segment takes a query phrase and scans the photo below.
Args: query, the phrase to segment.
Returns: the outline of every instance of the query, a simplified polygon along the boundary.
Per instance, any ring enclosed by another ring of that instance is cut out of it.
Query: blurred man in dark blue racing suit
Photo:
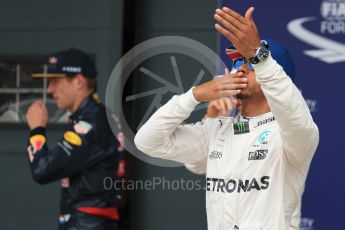
[[[42,101],[36,101],[29,108],[27,114],[27,120],[30,131],[30,135],[28,143],[28,155],[33,179],[40,184],[44,184],[61,179],[61,196],[59,224],[59,228],[64,230],[89,229],[97,230],[102,229],[117,229],[119,219],[118,206],[122,196],[122,191],[111,189],[103,184],[105,180],[123,180],[125,164],[123,146],[115,137],[112,132],[107,119],[105,107],[99,103],[96,91],[96,69],[93,60],[85,53],[76,49],[71,49],[59,52],[49,57],[48,72],[43,74],[33,74],[33,77],[49,77],[48,91],[51,95],[60,109],[66,109],[71,112],[68,123],[68,127],[61,139],[53,149],[48,150],[45,132],[48,119],[47,109]]]

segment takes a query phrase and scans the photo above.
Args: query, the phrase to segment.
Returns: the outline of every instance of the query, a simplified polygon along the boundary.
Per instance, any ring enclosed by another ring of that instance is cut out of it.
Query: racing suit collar
[[[275,121],[275,118],[271,111],[267,113],[258,116],[252,117],[247,117],[240,115],[242,114],[237,114],[234,119],[234,123],[243,122],[248,122],[249,124],[249,129],[252,130],[256,128],[261,126],[261,125],[269,123]]]
[[[78,118],[78,116],[80,116],[87,107],[89,107],[90,104],[96,103],[94,99],[91,95],[90,95],[86,97],[80,104],[78,108],[75,112],[71,114],[69,118],[72,120],[74,120]]]
[[[273,116],[272,112],[267,112],[269,113],[265,113],[258,116],[252,117],[243,116],[243,115],[239,113],[239,114],[236,115],[235,119],[236,123],[238,121],[246,121],[257,122],[268,118]]]

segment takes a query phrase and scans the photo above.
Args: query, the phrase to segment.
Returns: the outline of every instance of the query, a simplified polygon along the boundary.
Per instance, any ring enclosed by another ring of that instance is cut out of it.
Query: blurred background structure
[[[59,183],[41,187],[32,180],[27,160],[26,145],[28,129],[25,123],[25,114],[28,106],[34,99],[41,98],[47,101],[50,116],[55,117],[48,126],[48,145],[53,146],[62,134],[66,116],[61,111],[57,111],[53,101],[45,94],[46,84],[42,79],[31,80],[30,72],[42,72],[47,56],[59,50],[76,47],[94,56],[98,71],[98,90],[103,101],[107,82],[112,70],[123,54],[137,44],[149,38],[165,35],[183,36],[197,40],[216,51],[217,43],[217,35],[213,28],[213,12],[217,5],[216,1],[172,1],[150,0],[141,1],[135,0],[105,0],[93,1],[87,0],[63,1],[40,0],[34,1],[12,0],[3,0],[0,4],[0,135],[0,203],[1,229],[56,229],[58,221]],[[130,191],[127,195],[127,220],[129,229],[206,229],[206,219],[204,191],[164,191],[159,189],[155,191]],[[158,177],[172,180],[181,178],[204,181],[204,177],[195,176],[183,168],[164,168],[147,164],[135,158],[129,154],[128,177],[135,181]],[[128,88],[133,89],[135,82],[129,79]],[[164,103],[170,96],[166,94]]]
[[[61,137],[67,115],[57,109],[46,91],[47,82],[42,79],[31,80],[30,73],[44,71],[46,57],[59,50],[75,47],[83,50],[95,57],[98,73],[98,90],[104,103],[108,80],[114,67],[124,54],[136,45],[148,39],[160,36],[182,36],[196,40],[218,53],[227,62],[223,50],[229,43],[219,37],[214,29],[213,12],[219,4],[226,4],[243,13],[248,6],[254,5],[256,9],[254,16],[263,38],[273,38],[287,45],[296,61],[297,73],[297,85],[301,90],[320,130],[320,145],[312,163],[303,200],[301,230],[345,229],[344,168],[345,158],[343,152],[342,92],[345,84],[342,71],[345,59],[345,0],[317,0],[310,4],[295,0],[282,2],[273,0],[258,2],[251,1],[167,0],[82,0],[66,1],[38,0],[34,1],[14,0],[1,0],[0,5],[0,209],[1,229],[56,229],[58,220],[59,182],[43,187],[33,182],[27,160],[26,145],[28,129],[25,123],[26,109],[33,100],[40,98],[46,101],[52,118],[48,127],[48,145],[52,146]],[[206,230],[205,193],[203,189],[159,189],[138,189],[127,192],[125,203],[125,215],[129,230],[182,230],[187,229]],[[146,61],[137,68],[125,83],[123,99],[124,116],[131,129],[135,133],[155,96],[151,94],[133,101],[127,99],[136,93],[149,92],[162,86],[159,82],[143,76],[141,66],[187,91],[202,68],[198,62],[185,55],[173,53],[158,56]],[[151,180],[155,178],[172,181],[181,179],[205,185],[204,177],[192,174],[182,167],[174,168],[161,167],[148,164],[128,154],[128,179],[134,181]],[[151,113],[172,96],[172,92],[165,92],[160,95]],[[200,120],[205,110],[201,110],[192,115],[192,121]],[[206,71],[199,80],[203,82],[213,77]],[[178,68],[182,82],[178,81],[174,66]]]

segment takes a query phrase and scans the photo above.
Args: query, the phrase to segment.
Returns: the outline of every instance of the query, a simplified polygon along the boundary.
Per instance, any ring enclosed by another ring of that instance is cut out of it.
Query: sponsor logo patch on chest
[[[212,160],[217,159],[221,159],[223,155],[222,152],[216,151],[212,151],[209,155],[209,159]]]
[[[265,159],[268,153],[268,152],[267,148],[266,150],[256,150],[252,152],[249,152],[248,160],[261,160]]]

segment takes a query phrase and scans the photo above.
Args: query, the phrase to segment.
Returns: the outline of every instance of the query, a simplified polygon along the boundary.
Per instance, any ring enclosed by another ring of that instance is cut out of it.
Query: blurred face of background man
[[[51,94],[59,109],[65,109],[73,112],[78,94],[78,81],[77,77],[71,77],[73,78],[65,77],[61,77],[57,78],[53,78],[49,80],[48,91]]]

